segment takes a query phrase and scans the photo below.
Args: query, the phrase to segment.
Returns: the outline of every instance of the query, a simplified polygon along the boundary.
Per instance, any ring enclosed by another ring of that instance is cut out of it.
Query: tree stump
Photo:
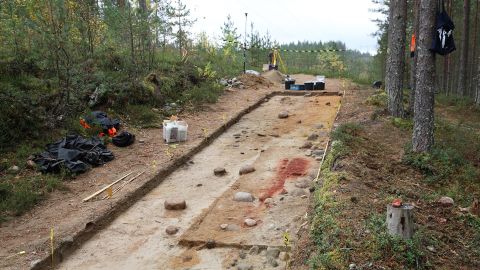
[[[393,207],[390,203],[387,207],[387,226],[389,234],[392,235],[398,236],[404,239],[409,239],[413,237],[414,231],[413,210],[414,206],[406,204],[399,207]]]

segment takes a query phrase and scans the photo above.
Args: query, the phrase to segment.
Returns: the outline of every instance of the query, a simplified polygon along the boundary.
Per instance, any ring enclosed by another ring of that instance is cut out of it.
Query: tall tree
[[[429,50],[435,30],[435,17],[437,9],[437,0],[421,0],[420,5],[420,14],[419,33],[417,45],[418,58],[417,65],[416,86],[414,112],[414,125],[412,143],[413,151],[418,152],[424,152],[430,150],[434,143],[434,99],[435,77],[435,54]]]
[[[413,46],[412,44],[415,53],[414,54],[410,61],[411,66],[410,73],[410,84],[411,90],[409,103],[408,110],[408,114],[413,116],[414,112],[415,93],[416,85],[416,73],[417,57],[417,53],[416,44],[414,44]],[[419,8],[420,0],[414,0],[413,15],[413,31],[412,31],[415,36],[415,38],[418,37],[419,21]]]
[[[181,0],[177,0],[175,5],[170,6],[167,13],[171,19],[171,25],[178,31],[174,34],[177,41],[177,45],[181,54],[182,54],[182,50],[186,45],[188,38],[188,28],[194,24],[195,20],[190,19],[190,11],[187,7]]]
[[[391,115],[397,117],[404,117],[403,102],[403,83],[405,64],[405,51],[406,31],[407,1],[390,1],[390,18],[388,30],[388,52],[387,65],[386,88],[388,95],[388,108]]]
[[[459,68],[459,73],[457,91],[457,95],[463,96],[468,93],[467,88],[467,74],[469,43],[470,6],[470,0],[464,0],[463,7],[464,12],[463,23],[463,36],[461,46],[461,50]]]

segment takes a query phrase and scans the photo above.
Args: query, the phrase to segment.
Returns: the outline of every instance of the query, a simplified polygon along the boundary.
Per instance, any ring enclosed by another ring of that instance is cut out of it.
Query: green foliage
[[[351,145],[359,140],[358,136],[360,131],[363,130],[363,127],[357,123],[349,122],[351,123],[346,123],[341,125],[332,132],[331,137],[333,141],[339,141],[347,145]]]
[[[366,103],[370,105],[385,108],[387,107],[387,102],[388,98],[387,93],[383,90],[379,90],[377,91],[367,99]]]
[[[326,158],[322,168],[322,177],[323,181],[322,185],[315,190],[314,197],[314,213],[311,222],[311,235],[316,247],[316,252],[309,261],[311,269],[340,269],[344,267],[347,260],[345,252],[340,249],[338,244],[340,240],[338,236],[342,233],[336,219],[337,215],[341,212],[338,211],[339,207],[333,196],[332,189],[336,187],[343,175],[340,173],[330,171],[334,161],[339,157],[345,154],[345,147],[342,141],[337,141],[338,143],[333,144],[331,149]]]
[[[19,215],[30,209],[33,206],[49,192],[62,187],[61,182],[64,176],[54,175],[38,175],[31,177],[22,177],[16,180],[14,176],[2,177],[2,181],[0,183],[0,220],[4,220],[11,215]]]
[[[403,130],[412,130],[413,128],[413,119],[406,119],[394,117],[392,117],[391,120],[392,125]]]
[[[405,240],[399,237],[389,235],[387,230],[385,218],[383,215],[373,214],[366,221],[366,226],[371,232],[372,238],[368,244],[370,246],[375,257],[372,259],[391,258],[405,266],[418,269],[424,269],[422,262],[424,254],[421,249],[423,237],[422,233],[418,230],[412,239]]]
[[[125,109],[123,113],[122,113],[124,118],[128,118],[128,120],[135,124],[135,126],[142,128],[157,127],[161,126],[162,115],[152,110],[150,106],[140,105],[128,105]]]
[[[474,181],[478,178],[479,174],[476,164],[480,157],[480,146],[479,135],[466,128],[459,126],[450,124],[439,119],[436,123],[436,131],[435,135],[436,143],[432,150],[427,153],[415,153],[411,151],[411,146],[407,146],[404,158],[404,162],[422,171],[426,176],[426,180],[433,183],[445,183],[451,181],[459,181],[465,183]]]

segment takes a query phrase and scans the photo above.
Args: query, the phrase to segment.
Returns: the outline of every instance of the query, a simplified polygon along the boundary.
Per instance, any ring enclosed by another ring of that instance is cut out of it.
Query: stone
[[[284,261],[288,261],[289,257],[289,254],[286,252],[280,252],[279,257],[280,260]]]
[[[40,264],[42,260],[41,259],[37,259],[30,262],[30,268],[34,268]]]
[[[313,152],[312,150],[312,155],[319,157],[323,156],[324,152],[324,150],[314,150]]]
[[[288,194],[288,191],[285,189],[281,189],[283,190],[279,193],[282,195],[284,195]],[[282,198],[279,200],[283,200],[283,196]]]
[[[259,246],[252,246],[252,248],[250,248],[249,253],[251,255],[255,255],[259,254],[260,250]]]
[[[325,126],[322,124],[318,124],[314,126],[316,127],[315,128],[317,129],[321,129]]]
[[[244,202],[253,202],[254,200],[254,198],[252,194],[247,192],[237,192],[234,196],[233,200],[235,201]]]
[[[280,249],[279,248],[269,247],[268,246],[266,253],[266,257],[269,258],[274,258],[274,259],[278,258],[280,253]]]
[[[251,270],[254,268],[250,265],[245,263],[241,263],[237,265],[237,269],[240,270]]]
[[[283,119],[287,118],[289,117],[289,113],[287,111],[283,111],[278,114],[278,118]]]
[[[313,147],[313,146],[312,142],[308,141],[307,141],[299,148],[304,149],[309,149]]]
[[[445,207],[449,207],[454,205],[454,200],[452,198],[445,196],[443,197],[441,197],[438,201],[438,203]]]
[[[312,150],[308,150],[305,152],[305,156],[311,156],[312,154]]]
[[[239,258],[244,259],[245,259],[247,255],[244,251],[240,251],[239,254]]]
[[[428,250],[433,253],[437,252],[436,251],[434,247],[432,246],[427,246],[427,250]]]
[[[244,224],[249,227],[252,227],[256,225],[257,223],[257,221],[249,218],[248,218],[244,220]]]
[[[242,175],[254,172],[255,170],[254,166],[250,165],[244,165],[246,166],[242,166],[239,171],[239,174]]]
[[[257,133],[257,135],[261,137],[265,137],[267,135],[263,133]]]
[[[210,239],[208,240],[207,241],[205,245],[207,247],[205,248],[212,249],[216,247],[216,243],[215,240]]]
[[[311,182],[310,180],[306,178],[304,178],[297,180],[295,183],[295,187],[303,189],[305,188],[309,188],[311,186]]]
[[[214,175],[218,176],[222,176],[226,174],[227,172],[225,168],[221,167],[218,167],[214,169]]]
[[[166,227],[165,231],[168,235],[172,235],[176,234],[179,230],[179,228],[175,226],[169,226],[167,227]]]
[[[310,135],[309,135],[307,139],[311,141],[316,140],[318,139],[319,135],[315,133],[314,133]]]
[[[164,205],[165,209],[170,210],[182,210],[186,209],[186,201],[181,199],[167,199],[166,201],[165,199]]]
[[[138,142],[143,144],[144,142],[145,144],[145,139],[139,139]]]
[[[18,166],[14,165],[15,166],[10,167],[8,171],[12,173],[17,173],[20,169]]]
[[[308,192],[303,189],[299,188],[294,189],[293,191],[289,192],[289,194],[296,197],[300,197],[304,195],[307,196],[308,194]]]
[[[226,230],[227,229],[229,225],[227,224],[221,224],[220,227],[222,230]]]
[[[279,265],[277,261],[273,258],[268,258],[267,260],[268,264],[269,264],[273,267],[275,268],[276,267]]]
[[[353,263],[349,265],[349,270],[355,270],[356,268],[356,264]]]
[[[27,160],[26,164],[28,168],[33,169],[37,168],[36,167],[36,163],[32,160]]]
[[[330,106],[331,104],[332,103],[328,102],[324,105]]]

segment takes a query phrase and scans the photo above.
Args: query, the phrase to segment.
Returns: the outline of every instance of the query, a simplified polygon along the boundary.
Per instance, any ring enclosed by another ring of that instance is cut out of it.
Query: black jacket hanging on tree
[[[446,13],[444,5],[444,1],[442,0],[441,3],[441,7],[438,12],[436,18],[436,29],[433,40],[430,50],[441,55],[446,55],[456,50],[455,43],[453,37],[453,30],[455,29],[455,25],[447,13]]]

